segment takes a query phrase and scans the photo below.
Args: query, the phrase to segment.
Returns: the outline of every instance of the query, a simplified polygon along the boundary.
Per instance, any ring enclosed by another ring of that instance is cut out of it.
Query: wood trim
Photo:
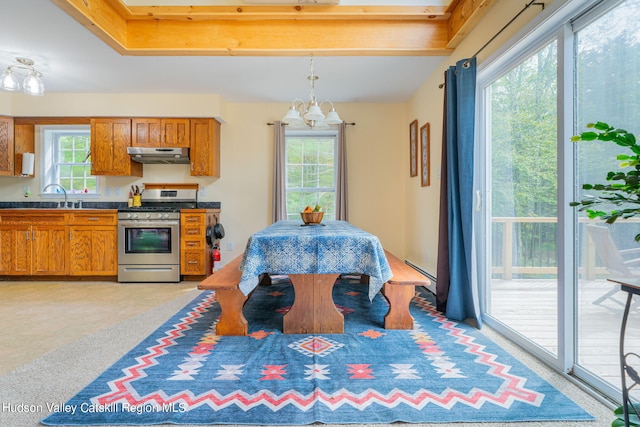
[[[119,0],[52,0],[66,12],[120,53],[126,55],[231,55],[300,56],[312,53],[319,55],[449,55],[451,51],[450,23],[451,15],[444,7],[430,6],[225,6],[147,6],[127,7]],[[477,8],[474,3],[472,17],[487,4],[496,0],[483,0]],[[465,29],[468,23],[477,22],[464,18],[453,27]],[[458,31],[452,34],[463,34]]]
[[[86,125],[90,125],[91,117],[14,117],[14,123],[22,125],[45,125],[54,124],[77,125],[81,124]]]
[[[143,183],[145,189],[191,189],[198,190],[200,184],[194,183]]]
[[[272,6],[241,6],[127,6],[128,19],[151,20],[183,20],[187,21],[208,20],[241,20],[298,19],[311,20],[315,19],[348,20],[387,20],[391,18],[395,20],[446,20],[451,16],[444,7],[436,6],[326,6],[316,5]]]
[[[120,7],[114,7],[113,0],[51,0],[54,3],[119,53],[126,54],[127,48],[127,22],[124,10]],[[116,3],[123,4],[118,0],[116,0]]]
[[[491,6],[495,4],[498,0],[454,0],[447,11],[451,13],[448,21],[449,33],[448,48],[453,49],[459,45],[462,41],[476,26],[485,15]]]

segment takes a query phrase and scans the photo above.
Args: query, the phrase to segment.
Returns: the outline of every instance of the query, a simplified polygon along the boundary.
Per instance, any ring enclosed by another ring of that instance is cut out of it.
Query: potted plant
[[[617,171],[608,171],[606,178],[606,183],[592,184],[583,184],[582,189],[595,192],[599,195],[586,195],[579,201],[571,202],[570,206],[580,206],[580,211],[585,211],[590,219],[600,218],[608,224],[613,224],[618,218],[626,219],[640,215],[640,148],[634,135],[625,130],[615,128],[604,122],[588,123],[587,128],[593,129],[572,137],[572,142],[597,140],[612,142],[618,145],[629,149],[630,154],[617,154],[616,159],[620,162],[619,167],[625,169]],[[607,210],[597,209],[604,206],[611,207],[620,207]],[[635,236],[635,241],[640,242],[640,233]]]

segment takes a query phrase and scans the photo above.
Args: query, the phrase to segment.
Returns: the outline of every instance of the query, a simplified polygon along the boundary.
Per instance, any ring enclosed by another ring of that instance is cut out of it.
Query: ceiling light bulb
[[[291,124],[292,122],[301,120],[299,112],[293,107],[295,106],[291,106],[291,107],[287,112],[285,116],[281,121],[285,124]]]
[[[31,72],[25,79],[23,85],[23,89],[24,93],[31,95],[38,96],[42,96],[44,93],[44,85],[42,81],[36,72]]]
[[[14,91],[19,90],[20,87],[19,82],[15,75],[13,74],[12,70],[8,68],[0,77],[0,87],[4,90],[10,91]]]
[[[312,120],[317,121],[324,120],[325,117],[317,103],[314,103],[309,109],[309,110],[304,116],[305,119],[310,121]]]
[[[332,109],[327,115],[326,120],[325,118],[325,123],[329,125],[334,125],[341,124],[342,120],[339,116],[335,109]]]

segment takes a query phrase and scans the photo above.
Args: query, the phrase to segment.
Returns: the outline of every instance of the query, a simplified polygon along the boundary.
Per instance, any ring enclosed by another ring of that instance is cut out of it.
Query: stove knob
[[[151,217],[151,214],[149,213],[148,213],[144,216],[148,219],[152,218]]]
[[[164,216],[163,215],[162,213],[158,213],[157,217],[160,219]]]
[[[164,216],[165,219],[168,219],[170,215],[168,214],[170,213],[165,213]]]

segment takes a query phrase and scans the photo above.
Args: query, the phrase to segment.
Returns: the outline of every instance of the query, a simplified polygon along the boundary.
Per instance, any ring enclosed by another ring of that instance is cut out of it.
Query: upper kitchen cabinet
[[[190,119],[168,118],[134,118],[132,121],[132,146],[186,148],[190,147]]]
[[[21,175],[23,170],[23,159],[24,153],[35,153],[35,128],[34,124],[24,124],[16,122],[14,124],[14,144],[15,158],[14,162],[15,166],[14,171],[15,176]],[[32,174],[28,176],[34,176]]]
[[[0,176],[10,176],[14,175],[15,166],[14,157],[14,121],[12,117],[0,117]]]
[[[220,124],[217,120],[210,118],[204,118],[202,119],[191,119],[191,141],[190,150],[191,176],[205,176],[220,177]]]
[[[91,120],[91,143],[92,175],[131,176],[142,176],[142,164],[132,161],[130,156],[127,152],[127,147],[131,146],[131,129],[132,123],[131,119],[115,118],[95,118]]]

